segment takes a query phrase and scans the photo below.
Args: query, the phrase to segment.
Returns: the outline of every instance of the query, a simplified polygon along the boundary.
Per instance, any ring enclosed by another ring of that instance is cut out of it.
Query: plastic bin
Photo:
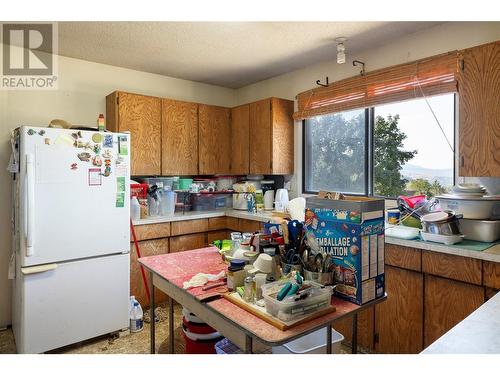
[[[283,345],[274,347],[272,349],[272,354],[326,354],[326,327]],[[341,344],[344,339],[343,335],[333,329],[332,330],[332,353],[336,354],[340,354]]]
[[[322,286],[322,285],[312,281],[304,281],[304,285],[310,285],[317,288],[315,294],[299,301],[287,301],[287,298],[279,302],[275,297],[286,281],[279,281],[272,283],[266,284],[262,286],[262,292],[265,303],[266,311],[272,315],[283,321],[290,321],[296,319],[302,315],[308,314],[326,308],[330,305],[333,288],[330,286]]]

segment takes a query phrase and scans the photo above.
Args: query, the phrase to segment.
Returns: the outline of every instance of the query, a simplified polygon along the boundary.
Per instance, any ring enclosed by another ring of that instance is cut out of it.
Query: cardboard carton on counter
[[[311,248],[332,256],[333,269],[337,295],[355,303],[362,304],[383,296],[385,291],[384,266],[384,199],[340,195],[342,194],[321,192],[317,197],[306,198],[306,209],[305,222],[307,242]]]

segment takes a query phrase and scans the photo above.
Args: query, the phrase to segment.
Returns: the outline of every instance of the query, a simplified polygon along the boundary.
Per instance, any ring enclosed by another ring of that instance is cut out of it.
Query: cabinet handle
[[[462,154],[460,157],[460,166],[463,167],[464,167],[464,157]]]

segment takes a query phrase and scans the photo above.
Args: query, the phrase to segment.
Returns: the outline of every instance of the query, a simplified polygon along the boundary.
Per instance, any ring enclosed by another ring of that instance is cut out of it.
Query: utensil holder
[[[322,285],[332,285],[333,283],[333,272],[314,272],[304,269],[304,276],[305,280],[308,280],[316,282]]]

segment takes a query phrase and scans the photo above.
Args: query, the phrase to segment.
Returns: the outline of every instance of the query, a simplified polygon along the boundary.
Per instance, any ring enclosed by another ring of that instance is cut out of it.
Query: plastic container
[[[272,354],[326,354],[326,328],[323,328],[298,339],[290,342],[281,346],[276,346],[272,348]],[[343,335],[333,329],[332,330],[332,354],[340,354],[341,344],[344,339]]]
[[[143,327],[143,312],[141,307],[139,303],[135,300],[134,299],[132,310],[131,308],[130,315],[130,332],[134,332],[133,333],[142,331]]]
[[[141,207],[137,198],[138,197],[133,196],[131,199],[130,206],[130,214],[131,220],[139,220],[141,217]]]
[[[233,183],[236,181],[235,177],[231,176],[216,176],[216,185],[217,191],[222,191],[231,190],[232,188]]]
[[[332,285],[333,283],[333,273],[331,272],[315,272],[309,271],[304,269],[304,279],[316,282],[319,284],[324,285]]]
[[[262,286],[262,292],[265,303],[266,311],[270,314],[283,321],[290,321],[298,318],[303,315],[311,313],[326,308],[330,305],[333,288],[330,286],[324,286],[312,281],[303,281],[306,286],[308,284],[316,288],[314,294],[309,296],[306,298],[299,301],[291,301],[287,298],[281,301],[276,300],[276,295],[286,282],[282,280],[272,283],[266,284]]]
[[[460,219],[460,226],[462,233],[466,239],[478,241],[483,242],[493,242],[500,238],[500,220],[482,220]]]
[[[192,194],[192,210],[195,211],[207,211],[214,210],[215,208],[215,203],[216,197],[212,194]]]
[[[500,197],[496,197],[488,196],[472,198],[455,197],[451,195],[449,196],[440,196],[436,197],[439,201],[442,210],[451,210],[455,212],[455,214],[462,214],[464,219],[476,219],[483,220],[500,218]]]
[[[182,332],[185,342],[185,354],[215,354],[215,345],[220,339],[220,333],[216,338],[204,340],[196,339],[197,335],[190,333],[183,329]]]
[[[187,191],[190,189],[192,182],[193,184],[193,179],[187,178],[180,178],[179,181],[179,190]]]
[[[425,241],[435,242],[440,243],[447,245],[453,245],[453,244],[461,242],[463,239],[463,235],[446,235],[423,232],[422,230],[421,235],[422,239]]]
[[[171,191],[166,191],[164,190],[161,203],[160,206],[160,215],[163,216],[173,216],[175,211],[175,206],[177,198],[177,194],[175,192]]]

